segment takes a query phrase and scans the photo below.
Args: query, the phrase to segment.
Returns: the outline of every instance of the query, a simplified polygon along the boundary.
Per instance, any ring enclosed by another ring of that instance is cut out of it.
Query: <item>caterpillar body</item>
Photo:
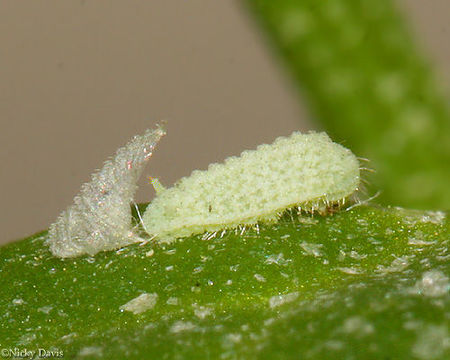
[[[160,242],[170,242],[177,238],[202,233],[255,225],[259,222],[274,222],[286,210],[292,208],[323,212],[350,197],[358,190],[360,180],[359,163],[351,151],[331,141],[325,133],[307,133],[294,132],[291,136],[278,138],[272,145],[261,145],[255,150],[245,151],[238,157],[230,157],[222,164],[211,164],[206,171],[195,171],[188,177],[183,178],[167,190],[155,180],[154,185],[157,195],[145,211],[142,221],[145,231]],[[126,245],[142,240],[133,228],[130,207],[137,187],[136,182],[159,140],[165,133],[163,128],[159,127],[134,138],[125,146],[119,149],[113,158],[105,162],[103,168],[92,175],[91,181],[83,185],[73,204],[66,209],[50,227],[47,242],[53,255],[63,258],[73,257],[85,254],[94,255],[100,251],[117,249]]]
[[[142,136],[136,136],[125,146],[118,149],[114,157],[104,163],[103,168],[93,174],[90,182],[84,184],[72,205],[67,208],[50,227],[47,242],[52,253],[56,256],[64,258],[78,256],[84,254],[94,255],[100,251],[116,249],[140,240],[139,236],[132,230],[132,218],[130,206],[137,188],[137,182],[156,145],[166,131],[159,126],[154,130],[147,130]]]
[[[162,242],[169,242],[177,238],[205,232],[215,232],[221,230],[256,224],[260,222],[275,222],[286,209],[299,208],[309,211],[324,211],[347,198],[357,191],[360,182],[359,163],[351,151],[334,142],[324,133],[312,133],[304,134],[295,131],[291,136],[278,138],[272,145],[261,145],[255,150],[245,151],[238,157],[230,157],[222,164],[211,164],[206,171],[195,171],[188,177],[182,178],[171,188],[165,189],[156,181],[157,196],[148,206],[142,219],[146,230]]]

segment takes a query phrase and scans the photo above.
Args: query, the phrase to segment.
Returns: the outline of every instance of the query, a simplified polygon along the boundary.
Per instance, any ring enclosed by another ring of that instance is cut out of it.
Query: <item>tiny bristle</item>
[[[364,167],[359,167],[360,172],[361,171],[365,171],[373,173],[377,172],[376,171],[375,169]]]
[[[355,203],[347,208],[346,207],[346,211],[352,210],[352,209],[360,206],[367,205],[372,201],[378,197],[381,193],[381,191],[377,191],[374,195],[370,197],[365,199],[357,198],[355,201]]]

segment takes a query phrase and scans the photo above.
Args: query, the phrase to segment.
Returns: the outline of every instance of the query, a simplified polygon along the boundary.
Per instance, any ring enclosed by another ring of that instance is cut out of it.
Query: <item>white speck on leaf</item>
[[[269,304],[270,308],[275,308],[287,303],[294,301],[298,298],[299,294],[298,292],[295,292],[286,294],[281,295],[277,295],[273,296],[269,299]]]
[[[417,281],[411,292],[425,296],[432,297],[437,297],[445,295],[449,293],[450,289],[450,283],[449,279],[445,274],[440,271],[436,270],[432,270],[424,273],[421,279]]]
[[[135,314],[139,314],[153,308],[157,304],[158,295],[155,293],[147,294],[149,293],[143,293],[120,307],[120,309],[131,312]]]
[[[170,330],[172,333],[176,333],[193,330],[196,326],[191,322],[178,321],[174,323],[170,329]]]
[[[263,276],[259,274],[254,274],[255,279],[260,282],[266,282],[266,278]]]

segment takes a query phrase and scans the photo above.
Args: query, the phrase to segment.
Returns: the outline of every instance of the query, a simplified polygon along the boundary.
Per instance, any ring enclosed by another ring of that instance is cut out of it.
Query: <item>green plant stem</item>
[[[257,20],[275,50],[280,54],[301,94],[305,96],[314,116],[335,141],[341,142],[359,156],[372,160],[370,164],[363,163],[363,167],[377,169],[375,176],[365,175],[371,184],[369,188],[371,193],[381,190],[380,202],[415,208],[448,208],[450,201],[450,119],[447,102],[438,91],[430,68],[417,49],[408,29],[391,0],[367,1],[340,0],[330,1],[301,0],[244,0],[250,12]]]

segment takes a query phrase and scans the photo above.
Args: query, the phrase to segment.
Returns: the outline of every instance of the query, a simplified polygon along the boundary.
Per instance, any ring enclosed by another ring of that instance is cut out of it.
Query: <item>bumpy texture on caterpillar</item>
[[[169,242],[177,238],[205,232],[211,233],[225,229],[231,229],[260,222],[274,222],[287,209],[300,207],[307,210],[323,212],[329,207],[351,196],[358,190],[360,180],[359,163],[356,157],[347,149],[331,141],[325,133],[316,133],[302,134],[295,131],[291,136],[278,138],[272,145],[261,145],[255,150],[243,152],[240,157],[230,157],[222,164],[211,164],[207,171],[195,171],[188,177],[183,178],[171,188],[165,189],[156,183],[157,196],[149,205],[144,215],[143,221],[146,231],[157,236],[158,241]]]
[[[119,148],[113,158],[105,162],[103,168],[92,175],[91,181],[83,185],[80,192],[74,199],[74,203],[63,211],[55,223],[50,226],[47,241],[53,254],[59,257],[73,257],[85,254],[94,255],[100,251],[116,249],[140,240],[139,236],[132,231],[132,218],[130,206],[137,188],[137,182],[146,163],[152,154],[154,148],[165,132],[161,126],[152,131],[148,129],[144,135],[134,137],[126,146]]]

